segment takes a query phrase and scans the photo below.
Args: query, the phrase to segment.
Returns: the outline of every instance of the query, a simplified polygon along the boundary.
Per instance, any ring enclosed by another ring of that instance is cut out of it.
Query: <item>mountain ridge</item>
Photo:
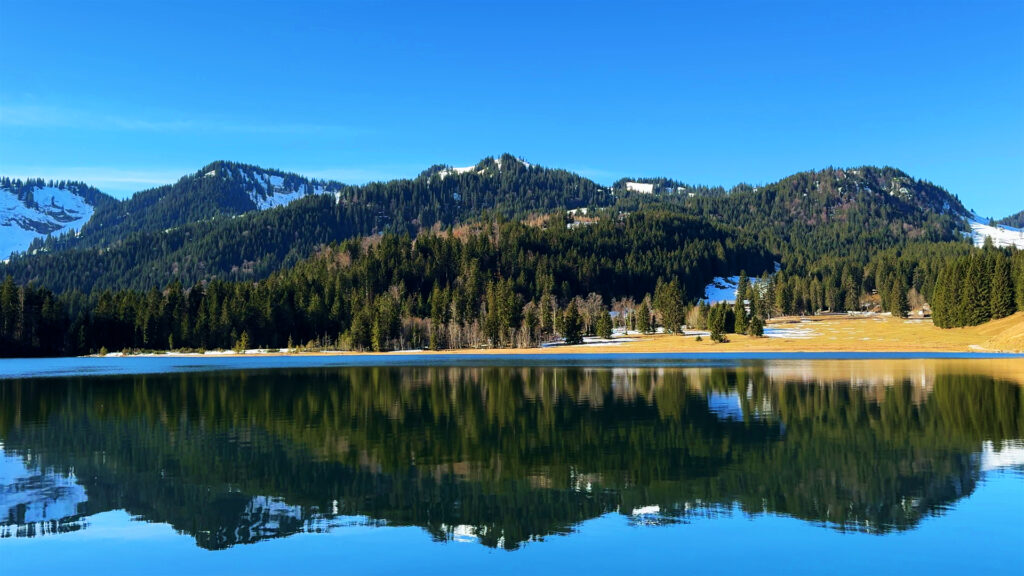
[[[676,180],[652,178],[621,179],[609,188],[569,171],[532,164],[510,154],[486,157],[472,167],[432,166],[411,179],[398,179],[355,186],[242,163],[217,160],[169,185],[148,189],[96,212],[77,234],[33,242],[36,254],[16,255],[0,272],[13,274],[19,282],[36,281],[60,290],[71,287],[58,277],[75,277],[77,289],[161,286],[178,277],[186,284],[212,278],[257,279],[309,256],[318,247],[355,236],[393,232],[414,235],[427,228],[446,228],[490,214],[511,218],[582,208],[614,207],[624,213],[653,205],[747,230],[788,263],[804,269],[819,251],[852,254],[865,262],[873,251],[917,238],[951,241],[968,232],[964,205],[950,192],[891,167],[830,168],[800,172],[761,187],[741,184],[730,189],[690,186]],[[627,182],[652,182],[651,194],[628,189]],[[814,246],[815,250],[789,253],[794,244]],[[860,231],[855,244],[848,241],[850,229]]]

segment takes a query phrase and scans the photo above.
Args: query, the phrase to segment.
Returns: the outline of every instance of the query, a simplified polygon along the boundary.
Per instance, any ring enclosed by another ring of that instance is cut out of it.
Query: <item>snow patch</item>
[[[716,277],[705,287],[704,298],[711,305],[721,302],[735,302],[737,294],[739,280],[739,276],[734,276],[730,277]]]
[[[70,231],[77,231],[90,219],[95,210],[85,199],[69,190],[47,186],[41,187],[37,186],[32,189],[32,204],[24,202],[9,188],[0,188],[0,258],[5,258],[15,252],[25,251],[33,240],[52,234],[57,235]]]
[[[32,455],[21,456],[6,453],[0,443],[0,527],[12,520],[21,525],[33,524],[60,520],[76,516],[80,505],[87,501],[86,490],[78,483],[74,473],[63,474],[50,470],[44,470],[32,462]]]
[[[249,196],[258,210],[264,210],[286,205],[298,199],[311,194],[325,194],[329,192],[323,185],[315,185],[309,188],[304,182],[292,187],[287,186],[284,176],[255,171],[253,172],[242,172],[245,181],[255,184],[253,188],[248,191]],[[335,193],[336,198],[340,203],[340,194]]]
[[[1024,442],[1020,441],[1007,441],[1002,444],[1001,449],[997,450],[992,440],[983,442],[981,457],[981,470],[986,471],[1003,468],[1016,467],[1024,466]]]
[[[1019,249],[1024,249],[1024,230],[1002,225],[992,226],[989,219],[980,217],[976,215],[972,215],[968,220],[971,230],[971,236],[975,246],[980,247],[984,245],[986,238],[991,238],[993,243],[997,247],[1015,247]]]
[[[736,299],[740,276],[732,276],[730,277],[716,277],[705,287],[704,298],[711,305],[721,302],[733,303]],[[758,277],[749,277],[748,280],[752,287],[756,287],[760,285],[761,281]],[[781,268],[780,263],[775,263],[775,271],[778,272]]]
[[[629,191],[646,194],[652,194],[654,190],[654,183],[643,183],[628,181],[630,182],[626,182],[626,189]]]
[[[791,328],[769,327],[764,327],[764,337],[773,338],[798,339],[813,339],[820,334],[808,328]]]

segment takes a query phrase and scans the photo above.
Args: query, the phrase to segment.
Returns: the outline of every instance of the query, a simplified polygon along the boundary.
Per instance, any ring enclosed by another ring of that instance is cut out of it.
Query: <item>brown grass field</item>
[[[623,338],[623,342],[611,344],[591,344],[525,349],[468,349],[445,352],[481,354],[593,353],[754,352],[1024,352],[1024,311],[1009,317],[972,327],[952,329],[938,329],[928,320],[916,320],[885,317],[852,317],[842,316],[783,318],[769,323],[768,328],[793,329],[805,332],[805,337],[786,337],[758,338],[729,334],[727,343],[715,343],[705,336],[700,342],[693,336],[658,334]]]
[[[771,337],[757,338],[730,334],[728,343],[715,343],[705,336],[700,342],[692,335],[649,335],[624,337],[618,342],[522,349],[476,349],[442,350],[439,354],[474,354],[504,356],[530,354],[732,353],[757,352],[899,352],[914,353],[943,352],[964,353],[1001,352],[1024,353],[1024,312],[979,326],[956,329],[939,329],[926,320],[909,320],[887,317],[852,317],[842,316],[783,318],[769,323],[769,328],[799,331],[800,338]],[[772,373],[791,381],[844,380],[865,383],[882,383],[912,381],[924,384],[933,381],[936,374],[958,373],[983,374],[1024,385],[1024,358],[979,358],[973,359],[912,359],[831,360],[825,365],[818,361],[813,367],[800,360],[776,360],[772,362]],[[419,355],[436,353],[432,351],[406,351],[379,353],[337,352],[297,352],[293,354],[333,356],[364,355]],[[259,355],[280,356],[284,353],[260,351]]]
[[[939,329],[928,320],[903,319],[879,316],[869,317],[835,316],[781,318],[770,322],[768,328],[786,331],[793,337],[774,337],[754,338],[743,335],[728,334],[728,342],[714,343],[705,335],[700,342],[695,335],[654,334],[618,337],[612,342],[567,346],[561,345],[522,349],[489,348],[430,351],[405,351],[374,353],[346,352],[292,352],[296,354],[321,355],[413,355],[437,353],[448,354],[514,355],[525,354],[603,354],[672,353],[873,352],[1020,353],[1024,354],[1024,311],[1012,316],[978,326],[954,329]],[[1019,367],[1024,374],[1024,358],[1011,358],[1004,361]],[[260,355],[275,356],[284,353],[260,351]],[[985,362],[997,362],[986,358]]]

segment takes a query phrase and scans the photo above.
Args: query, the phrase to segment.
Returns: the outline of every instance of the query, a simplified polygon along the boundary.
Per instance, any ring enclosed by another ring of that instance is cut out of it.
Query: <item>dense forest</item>
[[[934,324],[944,328],[977,325],[992,319],[1002,318],[1024,309],[1024,252],[1016,251],[1009,257],[1006,251],[994,249],[989,242],[982,251],[974,251],[970,254],[948,261],[940,271],[931,299]]]
[[[214,281],[185,289],[177,282],[162,290],[54,294],[44,289],[18,288],[9,277],[0,288],[0,343],[19,354],[81,353],[100,350],[185,348],[280,347],[308,344],[363,350],[430,347],[533,346],[558,334],[572,342],[585,334],[610,333],[612,308],[620,322],[631,320],[634,328],[651,331],[659,319],[671,330],[678,330],[684,321],[687,292],[699,295],[710,279],[736,269],[771,270],[772,256],[727,227],[665,212],[643,211],[624,217],[603,218],[589,226],[570,228],[564,215],[556,215],[539,225],[493,219],[455,233],[423,234],[414,240],[404,234],[346,241],[259,283]]]
[[[446,172],[438,165],[414,178],[354,186],[310,180],[278,171],[261,171],[251,166],[220,162],[209,165],[174,185],[141,192],[127,201],[97,212],[80,233],[34,242],[29,254],[12,257],[8,263],[0,265],[0,276],[11,275],[19,285],[34,282],[55,291],[162,288],[175,280],[189,286],[205,280],[257,280],[293,265],[325,245],[350,238],[385,233],[415,235],[424,230],[448,228],[466,221],[498,215],[516,218],[546,211],[611,204],[611,192],[584,178],[565,171],[529,166],[507,154],[497,159],[485,158],[470,172]],[[247,190],[265,195],[266,187],[253,183],[262,176],[280,178],[281,191],[320,191],[302,196],[282,207],[257,211]]]
[[[825,274],[848,263],[862,266],[879,250],[915,241],[955,241],[963,229],[963,205],[946,191],[890,168],[831,169],[802,173],[764,187],[738,186],[727,192],[675,183],[653,194],[631,193],[618,184],[610,190],[576,174],[527,164],[507,154],[497,159],[487,157],[472,169],[457,171],[437,165],[410,179],[351,186],[303,179],[296,175],[232,163],[213,163],[173,185],[142,192],[127,201],[97,211],[79,234],[36,242],[32,253],[13,257],[0,267],[0,276],[11,275],[20,286],[32,282],[58,292],[162,288],[177,280],[187,286],[210,280],[258,280],[291,266],[329,244],[355,237],[387,233],[416,235],[425,230],[440,230],[498,215],[519,220],[560,210],[609,207],[624,213],[653,207],[736,227],[775,254],[786,269],[797,274]],[[249,193],[266,194],[265,186],[253,184],[260,175],[278,178],[283,191],[316,191],[275,209],[256,211]]]
[[[608,190],[572,173],[534,166],[506,154],[462,170],[436,165],[414,178],[351,187],[233,163],[215,163],[171,186],[147,191],[111,209],[101,208],[79,236],[45,240],[35,254],[16,256],[0,268],[0,355],[49,355],[131,350],[315,347],[354,350],[528,346],[559,339],[573,344],[588,335],[608,337],[615,329],[680,331],[682,326],[708,330],[715,341],[731,333],[760,334],[769,318],[794,314],[881,310],[901,316],[930,304],[938,327],[973,325],[1024,310],[1024,253],[1011,249],[975,248],[964,237],[964,208],[953,195],[892,168],[831,169],[798,174],[767,186],[740,185],[729,191],[689,186],[667,179],[636,180],[656,185],[654,193],[629,192],[621,180]],[[742,274],[739,299],[712,307],[700,300],[711,278]],[[301,196],[286,206],[256,211],[271,185]],[[259,196],[244,188],[263,177]],[[181,212],[182,201],[200,212]]]
[[[679,331],[683,325],[710,331],[712,339],[722,340],[732,332],[760,335],[767,320],[776,316],[875,306],[901,316],[928,300],[940,328],[976,324],[1024,309],[1024,252],[991,248],[976,250],[960,243],[912,245],[914,249],[883,251],[862,267],[848,264],[831,276],[800,276],[772,270],[772,255],[725,227],[667,212],[643,211],[624,217],[599,218],[589,226],[570,228],[565,216],[553,216],[541,226],[494,219],[454,233],[386,236],[345,241],[260,282],[214,281],[186,288],[176,282],[163,289],[54,294],[45,288],[18,287],[9,276],[0,287],[0,346],[9,355],[77,354],[128,349],[321,348],[380,351],[411,348],[528,347],[559,338],[573,344],[586,335],[609,337],[614,329]],[[736,269],[762,272],[760,278],[741,277],[736,303],[710,306],[700,300],[706,282]]]

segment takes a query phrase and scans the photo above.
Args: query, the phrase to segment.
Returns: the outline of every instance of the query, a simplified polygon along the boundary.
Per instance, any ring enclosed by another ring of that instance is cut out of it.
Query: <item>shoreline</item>
[[[1012,316],[967,328],[943,329],[934,327],[929,320],[895,318],[879,316],[850,316],[796,317],[778,319],[765,326],[770,336],[754,338],[745,335],[727,334],[728,343],[712,343],[705,333],[697,342],[697,332],[686,334],[623,334],[609,341],[598,341],[577,345],[551,344],[530,348],[469,348],[438,350],[404,350],[380,352],[340,351],[314,351],[274,349],[250,349],[241,354],[230,350],[198,352],[151,352],[136,354],[111,353],[105,358],[130,357],[237,358],[328,356],[332,357],[455,356],[471,355],[484,356],[603,355],[608,356],[647,354],[736,355],[783,354],[886,354],[898,355],[951,353],[976,355],[995,354],[1024,354],[1024,311]]]
[[[932,382],[936,374],[986,374],[1024,386],[1024,353],[939,352],[682,352],[596,353],[576,352],[548,354],[504,354],[496,351],[489,354],[459,353],[301,354],[205,355],[152,355],[148,356],[0,359],[0,385],[7,381],[116,376],[130,377],[147,375],[277,370],[338,369],[507,369],[524,370],[547,368],[649,370],[686,369],[706,370],[727,367],[759,367],[786,381],[813,382],[823,372],[858,385],[871,383]]]

